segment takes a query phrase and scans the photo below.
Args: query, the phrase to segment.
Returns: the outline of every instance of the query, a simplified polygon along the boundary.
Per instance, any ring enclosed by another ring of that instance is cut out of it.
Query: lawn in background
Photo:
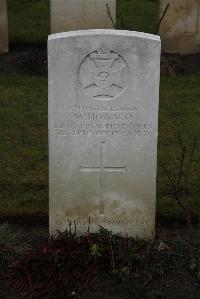
[[[46,43],[47,38],[50,33],[50,0],[8,0],[8,11],[9,33],[9,37],[11,44],[20,43],[24,44],[31,43]],[[123,29],[146,32],[154,33],[158,22],[159,0],[117,0],[117,26],[119,29]]]
[[[159,18],[159,0],[117,0],[117,27],[121,29],[122,29],[145,32],[150,33],[155,33]]]
[[[50,5],[49,0],[8,0],[8,15],[9,37],[10,43],[13,44],[46,43],[47,38],[50,32]]]
[[[0,79],[0,113],[1,125],[0,129],[1,143],[1,147],[0,190],[0,214],[13,214],[47,212],[48,208],[48,157],[47,142],[48,138],[47,123],[47,79],[42,77],[5,77]]]
[[[0,111],[0,118],[2,121],[2,125],[0,129],[1,143],[1,156],[2,156],[0,173],[1,181],[0,205],[1,209],[0,213],[8,215],[17,214],[48,213],[48,153],[47,136],[48,132],[47,127],[47,79],[44,77],[5,77],[0,79],[0,92],[1,96]],[[177,173],[179,158],[180,160],[180,148],[177,136],[177,130],[180,129],[187,146],[191,151],[191,141],[195,130],[196,134],[199,127],[200,104],[199,106],[200,91],[199,86],[200,76],[196,76],[186,77],[185,76],[170,78],[162,77],[161,82],[160,109],[159,114],[159,135],[158,158],[158,180],[157,184],[158,198],[157,213],[161,216],[176,217],[181,215],[181,211],[176,207],[176,203],[170,198],[165,196],[160,198],[160,194],[166,194],[169,190],[168,181],[160,166],[161,160],[165,163],[173,176]],[[200,192],[199,187],[200,175],[199,168],[200,154],[198,153],[190,178],[191,190],[188,199],[193,204],[195,211],[200,210]]]

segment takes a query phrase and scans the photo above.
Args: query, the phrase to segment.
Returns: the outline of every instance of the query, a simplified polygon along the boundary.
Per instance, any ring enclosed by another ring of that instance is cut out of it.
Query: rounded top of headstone
[[[125,30],[105,29],[92,29],[88,30],[82,30],[65,32],[53,34],[49,35],[48,39],[49,41],[52,40],[70,37],[81,36],[101,35],[106,35],[125,36],[135,37],[137,38],[146,39],[160,42],[160,36],[148,33],[133,31]]]

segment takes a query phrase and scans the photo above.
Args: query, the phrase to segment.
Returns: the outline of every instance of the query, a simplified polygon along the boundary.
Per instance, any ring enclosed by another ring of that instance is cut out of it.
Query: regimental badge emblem
[[[82,62],[79,69],[79,80],[84,92],[89,96],[97,100],[111,100],[115,98],[121,94],[125,90],[128,83],[128,68],[127,64],[121,55],[120,55],[114,51],[110,50],[107,44],[101,43],[98,49],[94,52],[86,56]]]

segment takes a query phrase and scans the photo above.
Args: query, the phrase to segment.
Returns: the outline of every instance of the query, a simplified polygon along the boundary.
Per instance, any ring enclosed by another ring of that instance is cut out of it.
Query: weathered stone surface
[[[169,8],[162,23],[160,28],[160,32],[162,43],[162,47],[163,51],[171,53],[188,54],[196,53],[200,53],[200,0],[161,0],[160,9],[160,14],[162,15],[165,9],[167,4],[170,3]]]
[[[109,10],[111,14],[114,23],[116,19],[116,0],[51,0],[51,32],[55,33],[74,30],[91,29],[95,28],[96,29],[104,29],[113,28],[113,25],[110,17],[109,17],[107,5],[108,3]]]
[[[5,0],[1,0],[0,3],[0,53],[4,53],[8,52],[8,31],[7,14],[7,1]]]
[[[50,219],[50,232],[54,234],[56,230],[64,231],[68,225],[68,221],[75,221],[78,232],[85,232],[90,224],[90,231],[97,231],[100,225],[116,233],[120,233],[147,239],[154,237],[156,190],[157,136],[158,130],[159,75],[160,65],[160,37],[153,35],[128,31],[106,30],[88,30],[51,35],[49,39],[49,151]]]

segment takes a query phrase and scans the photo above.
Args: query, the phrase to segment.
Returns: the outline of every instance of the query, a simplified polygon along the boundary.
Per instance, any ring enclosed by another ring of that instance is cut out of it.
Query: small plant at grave
[[[184,254],[185,242],[183,238],[181,238],[178,234],[178,238],[174,241],[175,247],[175,253],[179,256],[183,256]]]
[[[24,252],[18,260],[9,266],[7,276],[11,287],[14,291],[17,298],[18,293],[26,298],[38,299],[63,298],[79,298],[83,295],[87,299],[88,292],[95,298],[95,292],[98,292],[105,288],[105,285],[114,285],[119,288],[123,286],[129,294],[131,298],[149,298],[149,290],[154,289],[156,280],[156,289],[159,289],[161,293],[164,293],[168,279],[172,282],[177,275],[176,269],[181,266],[181,271],[186,271],[187,275],[193,275],[198,278],[198,252],[196,247],[192,267],[190,270],[186,265],[187,256],[182,256],[182,249],[179,245],[173,249],[168,246],[166,241],[158,246],[158,241],[153,242],[149,242],[122,237],[121,235],[114,235],[101,226],[100,233],[93,234],[88,232],[81,236],[77,236],[71,229],[67,232],[57,234],[56,238],[50,237],[48,242]],[[188,252],[188,248],[184,248],[184,252]]]
[[[55,238],[50,237],[48,242],[24,252],[18,260],[9,266],[7,275],[11,288],[16,292],[27,298],[67,298],[67,296],[78,296],[83,293],[86,289],[92,288],[96,279],[98,273],[108,273],[118,275],[124,274],[130,265],[128,262],[128,257],[123,261],[123,252],[127,253],[131,256],[131,248],[135,247],[136,242],[131,239],[127,239],[120,236],[113,236],[111,232],[101,227],[99,233],[94,234],[87,232],[85,235],[77,237],[76,232],[73,233],[70,224],[70,229],[64,233],[58,233]]]
[[[195,159],[196,152],[199,144],[198,142],[198,138],[195,134],[193,137],[192,144],[192,148],[189,150],[187,146],[184,142],[182,136],[178,130],[177,136],[178,134],[178,139],[181,151],[179,165],[178,169],[178,173],[176,177],[173,177],[166,166],[165,163],[161,162],[162,168],[170,184],[170,191],[166,195],[170,196],[170,197],[174,198],[178,206],[184,214],[186,219],[186,223],[188,231],[188,238],[190,250],[190,254],[192,258],[192,244],[191,246],[192,240],[192,207],[185,202],[187,198],[190,193],[190,178],[192,169]],[[182,253],[182,249],[179,247],[183,247],[183,242],[179,239],[177,242],[177,250],[180,255],[180,250]]]
[[[92,255],[98,257],[96,256],[101,256],[100,248],[98,244],[92,244],[90,250]]]
[[[58,233],[56,238],[50,237],[48,243],[33,249],[27,253],[25,252],[17,262],[9,268],[8,275],[11,287],[25,297],[36,298],[53,298],[53,296],[57,296],[59,298],[64,298],[69,295],[77,295],[83,291],[87,287],[92,285],[97,270],[96,267],[95,260],[90,251],[92,244],[92,240],[89,234],[79,238],[72,234],[66,233]]]

